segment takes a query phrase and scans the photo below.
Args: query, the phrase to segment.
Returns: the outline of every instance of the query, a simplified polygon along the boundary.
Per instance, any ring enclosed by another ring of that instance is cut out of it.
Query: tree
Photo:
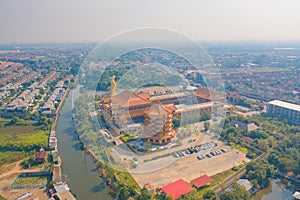
[[[179,119],[181,118],[175,117],[173,119],[173,123],[174,129],[176,129],[180,127],[181,120]]]
[[[182,197],[178,199],[180,200],[196,200],[200,199],[198,198],[196,189],[194,189],[187,194],[180,196]]]
[[[269,184],[269,179],[274,176],[275,173],[274,166],[270,164],[265,160],[258,160],[260,161],[253,162],[248,164],[246,168],[247,170],[246,174],[246,178],[250,180],[254,185],[255,187],[260,188],[264,188],[268,186]]]
[[[19,120],[19,118],[17,117],[13,117],[10,121],[10,123],[8,124],[12,125],[16,124]]]
[[[217,195],[216,194],[213,190],[209,190],[208,192],[203,195],[203,199],[206,200],[216,200],[217,199]]]
[[[133,189],[127,186],[122,186],[124,187],[121,187],[119,195],[119,198],[122,200],[127,200],[128,198],[134,194],[134,193]]]
[[[204,130],[207,131],[208,131],[210,124],[209,122],[205,122],[204,125]]]
[[[223,193],[221,193],[220,198],[220,200],[250,200],[250,193],[249,191],[245,189],[245,187],[240,185],[236,183],[234,183],[231,187],[232,191],[227,191]]]
[[[294,160],[289,158],[279,158],[279,162],[278,160],[279,166],[278,164],[280,171],[285,172],[293,171],[294,169],[298,167],[297,161]]]
[[[203,112],[205,113],[201,113],[200,116],[200,121],[206,121],[211,119],[211,113],[209,112]]]
[[[147,141],[148,142],[144,142],[144,146],[149,149],[149,148],[153,147],[152,146],[151,142]]]
[[[138,199],[141,200],[151,200],[152,196],[152,194],[146,189],[144,187],[141,191],[141,194]]]
[[[166,196],[165,194],[161,192],[161,193],[156,194],[155,197],[156,200],[172,200],[173,199],[172,195],[170,195]]]

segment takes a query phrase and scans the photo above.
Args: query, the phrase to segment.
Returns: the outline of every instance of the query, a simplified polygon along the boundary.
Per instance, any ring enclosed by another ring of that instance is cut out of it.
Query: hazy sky
[[[151,26],[173,29],[188,35],[197,40],[208,40],[212,41],[225,40],[300,40],[300,0],[0,0],[0,43],[29,42],[90,42],[100,41],[116,33],[126,30],[139,27]]]

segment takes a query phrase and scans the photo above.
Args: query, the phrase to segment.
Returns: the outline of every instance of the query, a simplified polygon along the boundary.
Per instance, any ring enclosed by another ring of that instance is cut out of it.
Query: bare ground
[[[19,165],[23,160],[22,160],[15,163],[14,164],[15,166],[10,168],[10,170],[2,174],[0,174],[0,194],[4,197],[10,200],[13,200],[19,196],[27,192],[29,192],[39,199],[40,200],[49,199],[48,195],[47,197],[47,192],[45,188],[43,189],[12,189],[12,184],[13,182],[18,176],[20,174],[23,172],[30,172],[39,171],[39,168],[37,168],[25,170]]]

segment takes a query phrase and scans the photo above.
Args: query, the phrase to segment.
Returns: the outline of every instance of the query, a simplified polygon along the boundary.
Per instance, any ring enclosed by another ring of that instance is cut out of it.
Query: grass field
[[[6,163],[7,164],[15,162],[24,158],[27,157],[26,153],[22,151],[3,151],[5,152],[0,151],[0,167],[2,166],[2,165]],[[0,172],[1,172],[1,168],[0,168]]]
[[[14,184],[15,187],[21,187],[26,186],[31,187],[43,185],[46,186],[48,181],[48,177],[46,176],[35,176],[33,177],[22,177],[18,178]]]
[[[127,172],[117,171],[116,169],[115,173],[116,175],[120,181],[121,182],[127,185],[128,186],[129,186],[133,187],[136,191],[140,191],[140,188],[136,181],[135,181],[131,175]]]
[[[31,149],[36,146],[47,146],[48,144],[48,137],[49,131],[45,131],[41,130],[41,128],[37,126],[3,126],[5,127],[0,127],[0,148],[7,149],[13,149],[15,148],[23,150],[24,149]]]

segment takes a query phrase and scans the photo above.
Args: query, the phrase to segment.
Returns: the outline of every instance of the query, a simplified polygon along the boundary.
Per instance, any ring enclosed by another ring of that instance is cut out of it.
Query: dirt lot
[[[29,192],[34,195],[34,196],[40,200],[49,199],[48,195],[47,197],[46,189],[12,189],[12,187],[11,187],[13,182],[21,172],[28,172],[35,171],[39,171],[39,169],[22,170],[19,164],[22,161],[15,163],[15,167],[11,168],[11,170],[10,170],[5,173],[0,175],[0,194],[4,197],[10,200],[13,200],[19,196],[27,192]]]
[[[196,156],[212,151],[209,149],[196,154],[187,155],[183,157],[177,158],[171,156],[159,159],[146,163],[135,169],[131,171],[131,174],[141,187],[148,183],[154,188],[158,188],[181,178],[189,182],[193,179],[205,174],[211,176],[229,169],[233,167],[249,161],[242,152],[232,149],[228,146],[224,146],[222,142],[218,142],[218,146],[213,149],[225,148],[228,152],[211,158],[206,158],[202,160],[198,160]],[[140,172],[144,172],[151,171],[151,168],[161,164],[164,165],[169,162],[170,163],[167,167],[163,167],[162,169],[152,172],[144,173],[138,173]]]

